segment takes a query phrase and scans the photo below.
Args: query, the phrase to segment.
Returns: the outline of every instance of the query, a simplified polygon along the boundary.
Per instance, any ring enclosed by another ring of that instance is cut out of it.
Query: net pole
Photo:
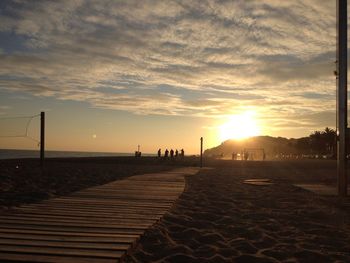
[[[201,137],[200,140],[200,166],[202,169],[203,165],[203,137]]]
[[[338,147],[337,164],[338,186],[338,195],[342,197],[347,196],[347,161],[346,157],[347,153],[347,116],[347,0],[337,0],[337,70],[338,75],[337,88],[337,113],[338,135]]]
[[[41,125],[40,126],[40,164],[42,168],[44,166],[45,150],[45,112],[41,112],[40,117],[41,117],[40,120]]]

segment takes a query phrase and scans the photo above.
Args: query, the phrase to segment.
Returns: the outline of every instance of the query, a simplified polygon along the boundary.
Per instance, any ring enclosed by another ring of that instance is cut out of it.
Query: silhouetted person
[[[237,159],[237,155],[234,151],[232,154],[232,160],[236,160]]]
[[[174,156],[174,150],[172,148],[170,151],[170,157],[173,158]]]
[[[248,152],[244,152],[244,160],[247,161],[249,157],[249,153]]]
[[[184,149],[181,149],[180,154],[181,157],[184,158]]]
[[[164,154],[164,158],[168,158],[169,153],[168,149],[166,149]]]
[[[161,156],[161,149],[159,147],[157,154],[158,152],[158,158],[162,157]]]
[[[175,153],[175,157],[178,157],[178,150],[176,149]]]

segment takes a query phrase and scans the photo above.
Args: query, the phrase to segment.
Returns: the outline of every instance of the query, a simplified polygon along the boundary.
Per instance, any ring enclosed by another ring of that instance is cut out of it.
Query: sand
[[[146,232],[140,241],[127,258],[127,262],[350,262],[350,199],[340,200],[335,197],[322,197],[294,186],[293,183],[318,182],[334,185],[336,183],[335,170],[336,165],[334,161],[265,162],[249,162],[245,163],[228,161],[224,162],[208,163],[214,165],[214,169],[204,169],[198,174],[187,178],[187,188],[170,212],[164,216],[162,220]],[[243,183],[248,179],[268,179],[273,184],[263,185],[254,185]]]

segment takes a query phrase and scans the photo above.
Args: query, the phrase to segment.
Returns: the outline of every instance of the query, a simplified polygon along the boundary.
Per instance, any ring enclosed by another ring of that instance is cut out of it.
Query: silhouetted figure
[[[158,154],[158,158],[162,157],[161,156],[161,149],[159,147],[157,154]]]
[[[172,148],[170,151],[170,157],[173,158],[174,156],[174,150]]]
[[[232,160],[236,160],[237,159],[237,155],[234,151],[232,154]]]
[[[169,154],[169,153],[168,149],[166,149],[164,154],[164,158],[167,159]]]
[[[178,157],[179,152],[178,152],[177,148],[175,152],[175,157]]]
[[[184,149],[181,149],[180,154],[181,157],[184,158]]]
[[[249,153],[245,151],[244,154],[244,160],[247,161],[249,157]]]

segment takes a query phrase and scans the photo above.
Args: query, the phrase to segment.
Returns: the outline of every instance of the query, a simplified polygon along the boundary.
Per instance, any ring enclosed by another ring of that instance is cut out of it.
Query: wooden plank
[[[131,206],[140,207],[149,206],[157,208],[169,208],[169,206],[171,206],[173,202],[172,201],[165,204],[153,203],[148,203],[143,201],[131,202],[133,201],[112,200],[102,200],[99,198],[91,199],[74,197],[76,198],[62,198],[52,199],[49,201],[45,201],[41,203],[49,203],[53,204],[54,203],[66,203],[68,202],[73,203],[84,204],[84,203],[100,205],[105,205],[126,206]]]
[[[137,240],[137,236],[133,237],[128,237],[122,236],[118,237],[90,236],[79,236],[61,235],[53,234],[52,232],[45,234],[18,233],[11,233],[1,232],[0,230],[0,234],[1,238],[14,239],[37,240],[59,241],[80,242],[88,242],[109,243],[118,243],[129,244],[133,243]]]
[[[177,196],[171,196],[167,197],[161,196],[148,196],[130,195],[124,195],[121,194],[117,195],[111,195],[103,197],[105,199],[115,199],[134,200],[146,200],[154,202],[163,201],[168,201],[175,200]],[[95,196],[97,195],[84,194],[85,193],[81,194],[71,195],[73,196],[93,198],[97,197]]]
[[[116,185],[91,188],[84,190],[85,191],[100,191],[103,189],[110,191],[123,190],[145,190],[143,191],[149,190],[153,190],[172,191],[181,191],[181,189],[185,186],[177,184],[169,185],[164,185],[166,184],[154,186],[154,183],[148,185],[146,184],[137,184],[133,183],[132,185],[129,184],[133,182],[125,182],[127,183]]]
[[[99,237],[116,238],[122,237],[129,238],[138,238],[140,234],[126,233],[106,233],[84,232],[76,232],[60,231],[56,231],[51,229],[49,230],[33,229],[7,228],[0,228],[0,233],[8,233],[29,234],[35,234],[54,235],[72,237],[92,237],[101,238]]]
[[[96,211],[78,211],[74,212],[73,210],[65,211],[61,209],[59,210],[55,210],[45,211],[33,208],[25,208],[21,210],[18,210],[18,212],[25,213],[25,212],[37,214],[42,214],[42,213],[54,215],[61,215],[66,214],[72,216],[78,215],[79,216],[92,216],[101,215],[101,217],[105,216],[106,217],[116,218],[125,216],[125,218],[132,217],[130,216],[135,216],[135,218],[139,218],[141,216],[145,217],[145,215],[140,213],[140,214],[130,211],[121,213],[119,212],[114,212],[104,213],[100,211],[97,214]],[[158,218],[162,215],[161,214],[157,215],[153,214],[147,214],[147,218]]]
[[[27,220],[37,220],[39,219],[44,220],[50,222],[85,222],[92,223],[90,222],[99,223],[115,223],[116,219],[106,218],[102,218],[96,217],[92,218],[86,217],[76,217],[60,215],[58,216],[45,216],[41,215],[21,214],[18,215],[16,214],[8,215],[0,215],[0,221],[1,219],[20,220],[24,219]],[[142,218],[135,219],[131,218],[118,218],[117,217],[117,222],[122,223],[145,223],[152,224],[156,221],[154,219]]]
[[[96,258],[79,256],[69,256],[61,255],[57,256],[53,255],[37,254],[24,254],[16,252],[14,253],[4,252],[0,252],[0,259],[1,261],[5,261],[26,262],[49,262],[72,263],[107,263],[114,263],[119,261],[118,259],[112,258],[114,259],[102,258]]]
[[[72,217],[80,218],[84,218],[88,217],[93,218],[97,216],[102,219],[137,219],[144,218],[146,217],[142,214],[124,213],[125,214],[111,213],[100,213],[96,214],[96,212],[79,212],[67,214],[68,213],[62,213],[62,211],[48,211],[37,209],[33,208],[35,209],[25,209],[22,211],[17,211],[11,214],[15,215],[20,214],[18,215],[24,214],[36,216],[40,216],[47,217],[47,216],[58,217],[65,215]],[[152,219],[156,221],[162,216],[160,215],[147,215],[147,219]],[[6,213],[7,216],[10,213]]]
[[[115,243],[110,243],[88,242],[72,242],[60,240],[59,241],[45,240],[34,240],[32,239],[28,240],[24,239],[8,239],[0,236],[0,246],[5,245],[28,246],[50,247],[61,248],[79,248],[99,250],[99,249],[104,250],[115,250],[124,251],[129,248],[129,244]]]
[[[65,203],[55,203],[54,207],[53,205],[48,203],[44,204],[40,203],[41,204],[31,205],[25,205],[21,207],[24,208],[46,208],[50,209],[65,208],[73,208],[79,210],[87,209],[88,210],[90,209],[102,211],[107,211],[107,212],[115,210],[122,211],[132,211],[136,210],[141,212],[145,211],[149,211],[156,212],[162,210],[164,211],[168,209],[167,208],[161,207],[157,207],[145,206],[141,207],[135,206],[111,205],[105,206],[90,204]]]
[[[88,227],[66,226],[50,226],[23,224],[12,224],[0,223],[0,228],[7,229],[18,229],[39,230],[44,230],[61,232],[62,231],[68,232],[85,233],[105,233],[126,234],[136,234],[141,235],[145,229],[145,228],[140,229],[118,228],[108,228]]]
[[[62,226],[73,227],[78,226],[83,227],[96,228],[119,229],[119,228],[136,229],[146,229],[152,225],[152,223],[143,223],[139,221],[139,222],[128,223],[128,222],[124,223],[120,222],[114,223],[107,223],[109,224],[101,223],[97,224],[95,223],[91,223],[72,221],[57,221],[41,220],[36,218],[32,219],[25,218],[23,219],[19,218],[17,219],[1,219],[0,221],[0,225],[3,224],[35,225],[56,226]]]
[[[63,214],[67,213],[69,212],[73,214],[76,213],[83,212],[91,214],[100,214],[98,213],[109,215],[127,213],[133,214],[148,215],[162,215],[167,210],[159,211],[150,210],[142,209],[135,210],[125,208],[121,209],[118,209],[118,211],[116,211],[108,209],[88,208],[84,209],[83,207],[78,208],[74,207],[50,207],[40,206],[36,207],[30,206],[32,207],[23,207],[18,211],[38,211],[38,208],[42,209],[46,209],[47,212],[55,211],[59,211]]]
[[[131,200],[108,200],[94,199],[75,197],[76,198],[64,199],[54,199],[52,203],[66,203],[68,202],[80,204],[88,203],[99,205],[106,205],[106,206],[115,204],[117,207],[117,205],[122,206],[130,206],[139,207],[141,208],[146,206],[158,208],[164,208],[168,209],[173,203],[173,201],[163,202],[162,203],[158,202],[157,203],[151,202],[147,202],[144,200],[133,201]],[[42,202],[45,203],[47,202]]]
[[[179,194],[181,191],[181,189],[173,189],[165,188],[167,189],[157,188],[150,188],[146,189],[143,187],[140,187],[136,188],[125,188],[116,190],[115,188],[114,190],[102,188],[103,189],[91,189],[83,192],[88,193],[96,193],[101,194],[99,193],[104,192],[104,194],[124,193],[132,193],[136,192],[142,194],[164,194],[168,193],[175,194]]]
[[[0,252],[8,252],[29,253],[34,254],[59,255],[82,256],[89,257],[87,256],[104,258],[117,259],[124,255],[123,251],[113,250],[104,250],[90,249],[68,248],[43,247],[29,246],[6,245],[2,244],[0,247]]]

